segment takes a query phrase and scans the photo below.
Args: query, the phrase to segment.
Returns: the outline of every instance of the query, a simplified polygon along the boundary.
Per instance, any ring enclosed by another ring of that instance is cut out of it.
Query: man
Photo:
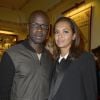
[[[47,15],[42,11],[36,11],[32,13],[29,19],[29,35],[28,39],[8,49],[4,54],[1,60],[0,67],[0,100],[47,100],[49,91],[50,81],[50,77],[52,73],[53,65],[53,61],[52,57],[49,52],[45,49],[43,45],[48,35],[49,29],[49,19]]]

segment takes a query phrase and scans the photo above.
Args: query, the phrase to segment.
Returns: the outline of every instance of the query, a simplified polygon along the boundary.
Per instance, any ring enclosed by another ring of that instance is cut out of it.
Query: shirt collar
[[[68,52],[65,56],[61,56],[61,54],[58,61],[60,62],[63,58],[66,59],[67,59],[68,55]]]

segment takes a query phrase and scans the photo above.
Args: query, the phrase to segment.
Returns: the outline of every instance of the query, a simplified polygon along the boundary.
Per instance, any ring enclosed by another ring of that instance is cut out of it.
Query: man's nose
[[[42,28],[40,24],[37,28],[39,30],[37,31],[42,31]]]

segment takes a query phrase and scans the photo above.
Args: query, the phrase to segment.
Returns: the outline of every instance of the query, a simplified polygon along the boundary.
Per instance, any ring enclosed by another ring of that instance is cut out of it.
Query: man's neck
[[[37,52],[35,53],[41,53],[43,50],[43,45],[41,44],[36,44],[30,41],[29,42],[30,46]]]

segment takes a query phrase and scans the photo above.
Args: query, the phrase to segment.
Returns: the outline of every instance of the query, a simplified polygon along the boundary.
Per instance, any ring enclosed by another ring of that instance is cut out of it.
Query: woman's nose
[[[58,35],[59,37],[63,37],[63,33],[61,31]]]

